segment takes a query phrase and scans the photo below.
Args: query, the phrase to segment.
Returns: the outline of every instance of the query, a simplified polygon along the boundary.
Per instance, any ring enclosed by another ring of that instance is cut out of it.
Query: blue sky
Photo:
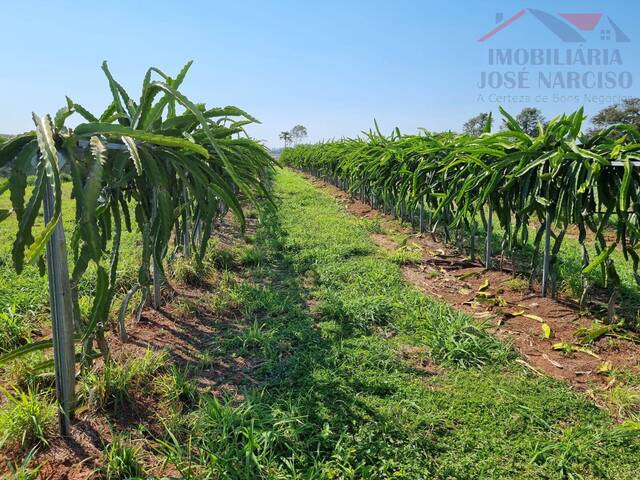
[[[0,73],[0,133],[15,133],[31,128],[31,112],[53,113],[63,105],[66,94],[92,111],[101,112],[109,101],[109,91],[99,65],[106,58],[116,78],[137,98],[144,70],[152,65],[174,73],[190,58],[195,62],[182,90],[189,96],[210,106],[233,104],[249,111],[263,122],[250,131],[257,138],[266,140],[269,146],[279,146],[278,133],[299,123],[307,126],[310,141],[354,135],[372,126],[374,117],[386,132],[396,126],[409,133],[421,126],[431,130],[460,129],[465,120],[481,111],[496,110],[499,103],[516,113],[525,105],[540,106],[547,116],[576,109],[583,101],[536,102],[536,94],[583,95],[583,89],[528,89],[481,91],[478,86],[482,72],[492,70],[487,61],[489,48],[619,48],[623,64],[610,68],[616,73],[629,71],[634,83],[629,87],[588,91],[594,94],[640,96],[640,10],[627,1],[476,1],[298,1],[247,1],[239,2],[199,1],[168,2],[164,1],[52,2],[36,1],[8,2],[3,8],[2,38],[4,67]],[[496,13],[503,12],[505,20],[526,6],[553,13],[606,13],[632,40],[619,45],[589,38],[586,45],[565,44],[559,41],[529,14],[484,43],[477,40],[496,25]],[[533,95],[530,102],[477,100],[480,93]],[[587,113],[595,112],[607,103],[585,105]],[[515,65],[501,70],[523,71],[523,66]]]

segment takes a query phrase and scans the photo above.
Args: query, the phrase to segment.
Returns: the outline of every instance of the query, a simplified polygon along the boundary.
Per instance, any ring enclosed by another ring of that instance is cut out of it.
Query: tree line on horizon
[[[640,129],[640,97],[630,97],[617,104],[613,104],[604,108],[592,117],[591,121],[594,131],[618,124],[628,124]],[[541,110],[535,107],[524,107],[514,118],[528,135],[536,135],[538,130],[538,124],[545,126],[549,122]],[[470,118],[463,124],[462,132],[474,136],[480,135],[485,129],[486,123],[492,119],[488,112],[482,112]],[[309,135],[305,126],[298,124],[289,130],[280,132],[279,137],[283,142],[284,148],[297,144]],[[500,128],[505,129],[504,119]]]
[[[640,129],[640,98],[636,97],[630,97],[617,104],[609,105],[598,112],[591,120],[595,130],[597,130],[618,124],[628,124]],[[546,125],[548,121],[544,116],[540,109],[533,107],[525,107],[515,118],[518,123],[525,132],[530,135],[535,136],[538,130],[538,124]],[[488,112],[481,112],[464,123],[463,128],[463,133],[476,136],[481,134],[485,129],[487,122],[491,121],[491,117]],[[505,129],[504,119],[500,129]]]

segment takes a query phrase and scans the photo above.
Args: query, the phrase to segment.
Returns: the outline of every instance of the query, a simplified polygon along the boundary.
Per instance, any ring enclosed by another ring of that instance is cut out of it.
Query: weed
[[[513,351],[486,332],[484,327],[471,321],[467,315],[456,311],[448,305],[430,301],[424,311],[425,316],[424,331],[431,354],[435,359],[446,364],[457,365],[463,367],[479,367],[487,365],[504,363],[507,359],[513,356]]]
[[[147,350],[142,356],[127,359],[121,363],[113,361],[107,364],[100,370],[93,370],[85,375],[80,385],[81,395],[89,405],[95,408],[104,408],[119,411],[132,403],[134,390],[139,389],[145,390],[154,373],[164,366],[168,356],[165,351],[157,352]]]
[[[523,291],[529,289],[529,282],[525,279],[519,277],[515,277],[505,281],[501,285],[506,289],[517,291]]]
[[[172,302],[171,307],[175,312],[177,314],[181,316],[189,316],[197,314],[200,311],[200,307],[198,303],[190,299],[183,297],[181,297],[176,299]]]
[[[125,480],[134,478],[138,478],[144,475],[144,470],[140,458],[140,448],[133,446],[129,438],[124,435],[112,432],[112,441],[105,447],[103,464],[98,471],[105,480]]]
[[[11,384],[22,389],[45,389],[53,386],[54,379],[53,370],[53,366],[50,357],[45,356],[43,351],[35,351],[14,359],[10,362],[3,366],[3,374],[5,379],[10,381]]]
[[[180,256],[175,259],[171,264],[172,275],[175,280],[184,285],[193,286],[201,286],[206,282],[211,272],[206,264],[195,261],[195,259],[190,259]]]
[[[33,458],[37,452],[37,447],[33,447],[25,457],[20,464],[12,462],[8,463],[9,473],[5,480],[36,480],[43,465],[39,465],[33,468],[31,465]]]
[[[441,272],[435,269],[429,269],[427,272],[427,274],[428,278],[433,279],[439,278],[442,275]]]
[[[24,343],[31,337],[32,327],[22,315],[17,314],[14,307],[9,307],[4,311],[0,311],[0,353],[7,351]]]
[[[232,252],[225,248],[214,248],[210,254],[207,260],[216,268],[222,270],[233,270],[236,266],[236,258]]]
[[[550,466],[552,470],[558,472],[561,478],[584,478],[580,471],[587,470],[593,478],[603,478],[606,474],[606,462],[602,460],[606,452],[605,445],[611,447],[617,445],[625,446],[637,433],[617,427],[607,430],[586,430],[581,428],[569,427],[561,433],[537,445],[531,461],[544,466]]]
[[[154,381],[155,387],[162,397],[171,404],[175,405],[179,403],[186,406],[193,406],[197,401],[198,395],[198,391],[196,382],[190,378],[190,372],[188,368],[181,368],[174,365],[170,367],[168,372],[157,377]]]
[[[640,413],[640,390],[637,386],[617,385],[606,392],[605,399],[606,403],[611,406],[618,416],[622,418],[627,418],[634,414]]]
[[[0,410],[0,447],[19,447],[26,449],[42,444],[47,445],[49,436],[53,425],[56,412],[55,404],[45,396],[39,396],[31,389],[24,391],[16,389],[11,392],[7,390],[2,391],[8,402]]]
[[[250,396],[242,403],[237,405],[230,399],[219,400],[211,396],[206,396],[198,417],[194,437],[199,439],[199,450],[215,456],[220,470],[225,472],[233,478],[258,478],[267,475],[269,464],[276,463],[278,458],[289,453],[295,444],[311,433],[309,425],[305,423],[304,418],[290,405],[269,406],[260,396],[254,397]]]
[[[209,368],[214,364],[216,359],[213,351],[209,349],[198,351],[197,356],[197,367],[202,370]]]
[[[269,339],[270,335],[266,330],[265,325],[258,322],[259,321],[254,321],[247,327],[242,329],[240,333],[231,338],[231,345],[240,349],[244,352],[247,352],[265,347]]]
[[[384,229],[381,224],[379,219],[363,219],[362,222],[365,228],[369,233],[374,234],[384,234]]]
[[[414,247],[410,245],[405,245],[388,254],[391,261],[399,265],[416,264],[422,262],[422,252],[420,247]]]
[[[163,426],[164,430],[160,443],[176,441],[179,445],[183,446],[195,428],[195,424],[197,420],[197,411],[193,411],[185,412],[183,408],[178,406],[170,405],[168,409],[164,410],[158,417]]]
[[[241,265],[246,266],[258,266],[262,264],[266,261],[266,255],[263,249],[257,246],[252,246],[247,247],[241,250],[239,261]]]

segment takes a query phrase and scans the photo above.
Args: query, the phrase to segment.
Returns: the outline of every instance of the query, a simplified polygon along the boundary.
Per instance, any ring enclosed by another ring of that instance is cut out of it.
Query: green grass
[[[132,445],[129,439],[118,434],[114,434],[112,440],[106,448],[104,465],[99,472],[104,480],[125,480],[133,478],[142,478],[144,474],[140,459],[140,448]]]
[[[422,250],[418,247],[413,247],[409,245],[404,245],[389,253],[389,256],[392,261],[400,265],[417,264],[421,262],[423,258]]]
[[[259,366],[252,374],[260,386],[246,385],[240,397],[202,397],[187,441],[165,441],[161,450],[184,478],[403,478],[407,479],[436,478],[558,478],[635,478],[640,463],[637,459],[639,444],[635,431],[616,426],[608,414],[555,380],[534,376],[515,363],[512,350],[486,334],[470,318],[424,296],[404,283],[397,262],[371,244],[368,224],[345,213],[336,201],[295,174],[284,170],[277,175],[276,188],[281,203],[278,215],[262,219],[254,244],[262,253],[260,262],[250,264],[241,281],[229,283],[221,295],[230,297],[248,321],[245,332],[229,331],[211,345],[232,355],[244,341],[245,351]],[[407,360],[403,351],[417,352]]]
[[[8,401],[0,410],[0,448],[21,448],[27,450],[35,446],[46,445],[55,421],[56,408],[51,398],[36,394],[33,390],[23,391],[17,389],[11,392],[4,390],[3,394]]]
[[[104,365],[100,370],[96,369],[85,373],[78,389],[81,400],[93,409],[103,409],[117,413],[131,406],[132,402],[132,391],[137,390],[147,390],[157,371],[166,365],[168,356],[164,351],[154,352],[147,349],[144,354],[138,357],[127,358],[119,362],[111,362]]]
[[[198,397],[198,393],[197,384],[191,376],[190,369],[185,367],[178,367],[174,365],[167,372],[155,378],[153,382],[155,390],[169,403],[169,406],[175,406],[179,408],[183,406],[193,406]]]
[[[9,473],[5,478],[8,480],[37,480],[41,467],[41,466],[32,467],[31,464],[34,456],[37,452],[37,447],[34,447],[25,457],[20,463],[12,462],[8,464]]]

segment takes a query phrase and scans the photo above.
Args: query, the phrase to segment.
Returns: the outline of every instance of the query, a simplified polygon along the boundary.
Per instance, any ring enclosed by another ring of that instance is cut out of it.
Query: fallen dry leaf
[[[551,364],[556,367],[562,369],[564,368],[564,366],[558,362],[557,362],[552,359],[547,355],[546,354],[542,354],[542,357],[546,360]]]

